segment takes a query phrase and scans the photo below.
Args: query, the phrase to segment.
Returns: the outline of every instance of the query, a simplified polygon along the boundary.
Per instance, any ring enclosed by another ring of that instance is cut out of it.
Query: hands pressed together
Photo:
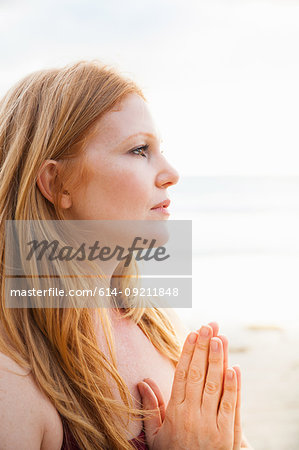
[[[178,449],[191,450],[238,450],[242,448],[252,449],[242,435],[241,418],[241,373],[238,364],[228,369],[228,339],[223,335],[218,335],[219,328],[217,323],[211,322],[208,326],[203,326],[197,331],[189,333],[183,346],[182,352],[175,371],[171,394],[167,407],[164,401],[160,390],[154,380],[148,378],[138,384],[139,391],[141,396],[144,409],[157,409],[156,415],[144,421],[147,442],[150,450]]]

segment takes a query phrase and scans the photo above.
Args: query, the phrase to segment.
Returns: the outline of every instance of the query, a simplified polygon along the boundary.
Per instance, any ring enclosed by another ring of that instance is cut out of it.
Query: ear
[[[46,198],[52,203],[54,203],[54,188],[56,179],[59,169],[59,165],[58,161],[52,160],[45,160],[42,164],[38,172],[37,180],[37,184],[40,191],[43,195]],[[72,204],[71,196],[69,192],[65,190],[62,195],[61,200],[60,207],[64,209],[70,208]]]

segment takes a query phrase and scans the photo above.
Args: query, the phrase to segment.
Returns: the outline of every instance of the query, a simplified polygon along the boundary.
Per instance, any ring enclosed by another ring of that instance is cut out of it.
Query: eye
[[[147,144],[142,146],[141,146],[131,151],[132,153],[142,151],[144,154],[140,153],[136,153],[134,154],[140,155],[144,157],[145,157],[145,154],[144,152],[147,152],[149,145]]]

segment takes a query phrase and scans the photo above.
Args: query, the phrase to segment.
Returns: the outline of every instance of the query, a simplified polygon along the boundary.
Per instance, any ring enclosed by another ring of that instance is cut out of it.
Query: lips
[[[167,199],[163,201],[151,208],[152,209],[160,208],[162,207],[167,208],[169,206],[170,202],[170,201],[171,200]]]

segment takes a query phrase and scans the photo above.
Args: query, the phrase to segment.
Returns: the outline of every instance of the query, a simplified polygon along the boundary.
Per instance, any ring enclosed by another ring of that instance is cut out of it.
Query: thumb
[[[146,437],[147,443],[151,446],[153,442],[155,436],[162,424],[160,412],[157,398],[155,394],[151,388],[146,382],[142,381],[137,384],[138,389],[141,397],[142,402],[143,410],[156,410],[151,417],[144,417],[144,426]]]

